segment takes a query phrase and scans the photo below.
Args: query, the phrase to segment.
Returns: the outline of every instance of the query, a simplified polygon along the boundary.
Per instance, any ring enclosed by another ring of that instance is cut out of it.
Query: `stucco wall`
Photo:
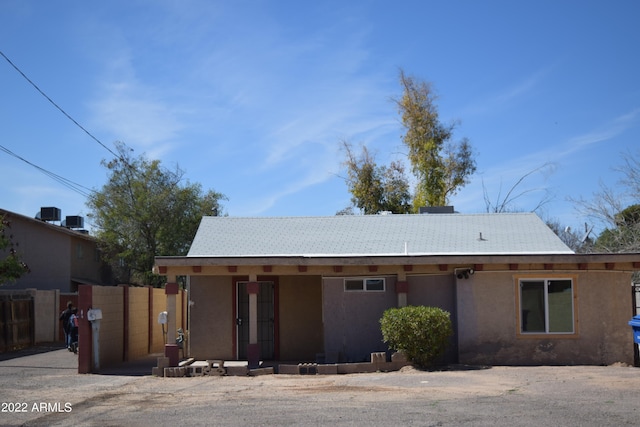
[[[457,286],[460,362],[470,364],[495,364],[514,365],[565,364],[609,364],[617,362],[633,363],[632,343],[627,323],[632,315],[630,281],[630,274],[613,272],[558,272],[536,273],[536,277],[549,278],[559,274],[572,274],[576,277],[574,287],[577,322],[577,334],[573,336],[552,335],[532,337],[518,334],[518,324],[516,310],[517,289],[514,272],[485,273],[477,272],[467,280],[458,280]]]
[[[455,276],[452,274],[444,275],[426,275],[408,276],[407,281],[409,286],[407,298],[407,304],[415,306],[426,306],[437,307],[447,311],[450,313],[454,334],[450,340],[446,351],[439,362],[444,363],[455,363],[458,361],[457,334],[457,316],[455,286]]]
[[[73,292],[77,291],[72,283],[71,278],[87,281],[89,283],[106,283],[110,280],[108,268],[101,268],[102,262],[96,258],[96,243],[88,237],[56,225],[49,224],[23,217],[9,214],[8,218],[11,223],[10,234],[21,259],[29,266],[30,271],[14,282],[4,285],[3,289],[19,289],[36,288],[42,290],[52,290],[57,289],[63,292]],[[5,253],[0,250],[0,255]]]
[[[315,361],[317,353],[323,353],[322,295],[321,280],[320,276],[280,276],[279,281],[279,316],[280,360]]]
[[[233,285],[231,277],[193,276],[191,280],[190,291],[190,300],[194,303],[191,307],[189,336],[190,342],[190,356],[203,360],[208,359],[220,359],[233,360],[237,357],[233,352],[233,345],[235,338],[233,334],[233,307],[235,303],[233,299]]]
[[[633,317],[631,282],[631,275],[623,273],[591,272],[588,276],[584,274],[580,276],[578,301],[579,305],[579,329],[581,340],[579,352],[586,355],[590,355],[590,363],[597,364],[609,364],[617,362],[633,363],[633,346],[631,329],[627,322]]]
[[[388,308],[397,306],[397,296],[395,292],[395,277],[386,277],[386,287],[384,292],[345,292],[344,287],[344,282],[342,278],[324,278],[323,283],[323,311],[325,346],[325,354],[328,362],[336,358],[342,361],[354,362],[370,360],[370,352],[388,351],[388,346],[382,342],[382,335],[380,331],[379,321],[384,311]]]
[[[35,288],[43,290],[59,289],[62,293],[70,291],[70,239],[68,235],[54,231],[45,226],[34,225],[30,221],[24,220],[19,217],[10,216],[11,226],[10,232],[13,236],[13,240],[20,257],[30,267],[30,272],[24,275],[18,280],[2,287],[6,289],[18,289]]]
[[[102,283],[104,278],[101,275],[101,261],[97,252],[97,246],[95,242],[82,238],[69,236],[70,242],[70,251],[69,258],[70,262],[69,273],[72,278],[85,280],[91,283]],[[70,289],[74,291],[77,289]]]

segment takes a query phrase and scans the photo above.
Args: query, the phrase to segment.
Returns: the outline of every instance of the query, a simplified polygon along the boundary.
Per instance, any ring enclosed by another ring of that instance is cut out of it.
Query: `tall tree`
[[[421,206],[441,206],[449,204],[450,197],[456,194],[458,190],[469,182],[469,178],[477,170],[472,148],[466,137],[457,143],[452,141],[455,124],[446,125],[440,121],[436,101],[436,97],[431,84],[407,75],[401,68],[399,78],[403,92],[401,97],[395,100],[406,132],[403,137],[403,142],[409,150],[408,157],[417,180],[417,184],[413,203],[416,210]]]
[[[347,168],[347,185],[352,195],[352,203],[365,214],[374,214],[385,211],[396,213],[408,213],[411,208],[410,202],[411,198],[408,181],[405,175],[403,165],[398,162],[392,162],[389,167],[377,165],[374,158],[364,145],[359,156],[354,153],[351,145],[343,140],[342,145],[346,155],[346,159],[344,163]],[[348,210],[343,210],[339,214],[348,213]]]
[[[6,284],[14,281],[21,277],[24,274],[29,272],[29,268],[20,258],[15,248],[16,244],[13,242],[11,234],[7,235],[6,232],[11,226],[10,222],[4,215],[0,217],[0,255],[3,255],[0,258],[0,285]]]
[[[119,157],[102,163],[109,171],[108,183],[89,197],[87,204],[92,211],[89,216],[97,230],[96,235],[101,245],[103,253],[114,270],[118,280],[127,283],[160,285],[159,278],[151,274],[155,255],[186,255],[202,216],[216,214],[221,210],[220,200],[226,200],[225,196],[214,191],[203,192],[201,185],[183,181],[184,173],[178,166],[173,171],[163,168],[159,160],[149,161],[143,156],[134,158],[123,143],[117,145]]]
[[[591,250],[599,252],[640,252],[640,151],[635,153],[629,151],[622,153],[623,163],[614,169],[623,175],[615,189],[602,184],[591,200],[581,199],[571,201],[577,204],[580,210],[603,230],[598,236]]]

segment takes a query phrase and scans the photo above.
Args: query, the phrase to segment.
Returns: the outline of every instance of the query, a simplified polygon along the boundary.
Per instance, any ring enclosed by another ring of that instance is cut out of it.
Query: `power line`
[[[56,103],[45,93],[23,72],[0,50],[0,55],[25,79],[44,97],[64,115],[78,127],[86,133],[90,137],[117,158],[121,157],[104,144],[96,137],[74,119],[63,109]]]
[[[88,198],[95,191],[91,189],[61,176],[43,168],[29,161],[13,152],[4,146],[0,145],[0,150],[22,161],[35,168],[44,174],[53,179],[72,190],[83,196]]]

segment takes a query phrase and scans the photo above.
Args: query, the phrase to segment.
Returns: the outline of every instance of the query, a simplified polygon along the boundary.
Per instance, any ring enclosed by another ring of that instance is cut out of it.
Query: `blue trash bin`
[[[638,344],[640,344],[640,315],[635,315],[628,323],[632,328],[633,330],[634,342]]]

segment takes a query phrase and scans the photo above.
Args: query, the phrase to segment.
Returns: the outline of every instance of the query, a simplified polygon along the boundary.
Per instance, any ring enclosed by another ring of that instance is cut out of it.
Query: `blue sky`
[[[398,69],[434,84],[442,121],[458,121],[455,139],[468,137],[475,151],[478,170],[472,181],[450,201],[459,212],[485,212],[483,186],[494,201],[527,172],[549,163],[520,187],[528,192],[513,208],[529,211],[548,193],[551,199],[539,213],[571,226],[585,222],[567,197],[590,197],[601,182],[614,186],[620,177],[612,168],[622,163],[622,153],[640,148],[640,2],[634,1],[327,1],[315,2],[287,1],[131,0],[110,2],[2,0],[0,4],[0,50],[55,102],[110,149],[117,140],[171,168],[179,165],[188,180],[226,194],[225,213],[235,216],[272,216],[333,215],[350,204],[339,141],[368,146],[381,164],[404,158],[399,117],[390,97],[399,96]],[[31,163],[95,190],[106,184],[107,172],[99,162],[112,156],[39,94],[7,61],[0,57],[0,144]],[[0,150],[0,207],[30,216],[44,206],[60,207],[63,215],[87,215],[86,198]]]

